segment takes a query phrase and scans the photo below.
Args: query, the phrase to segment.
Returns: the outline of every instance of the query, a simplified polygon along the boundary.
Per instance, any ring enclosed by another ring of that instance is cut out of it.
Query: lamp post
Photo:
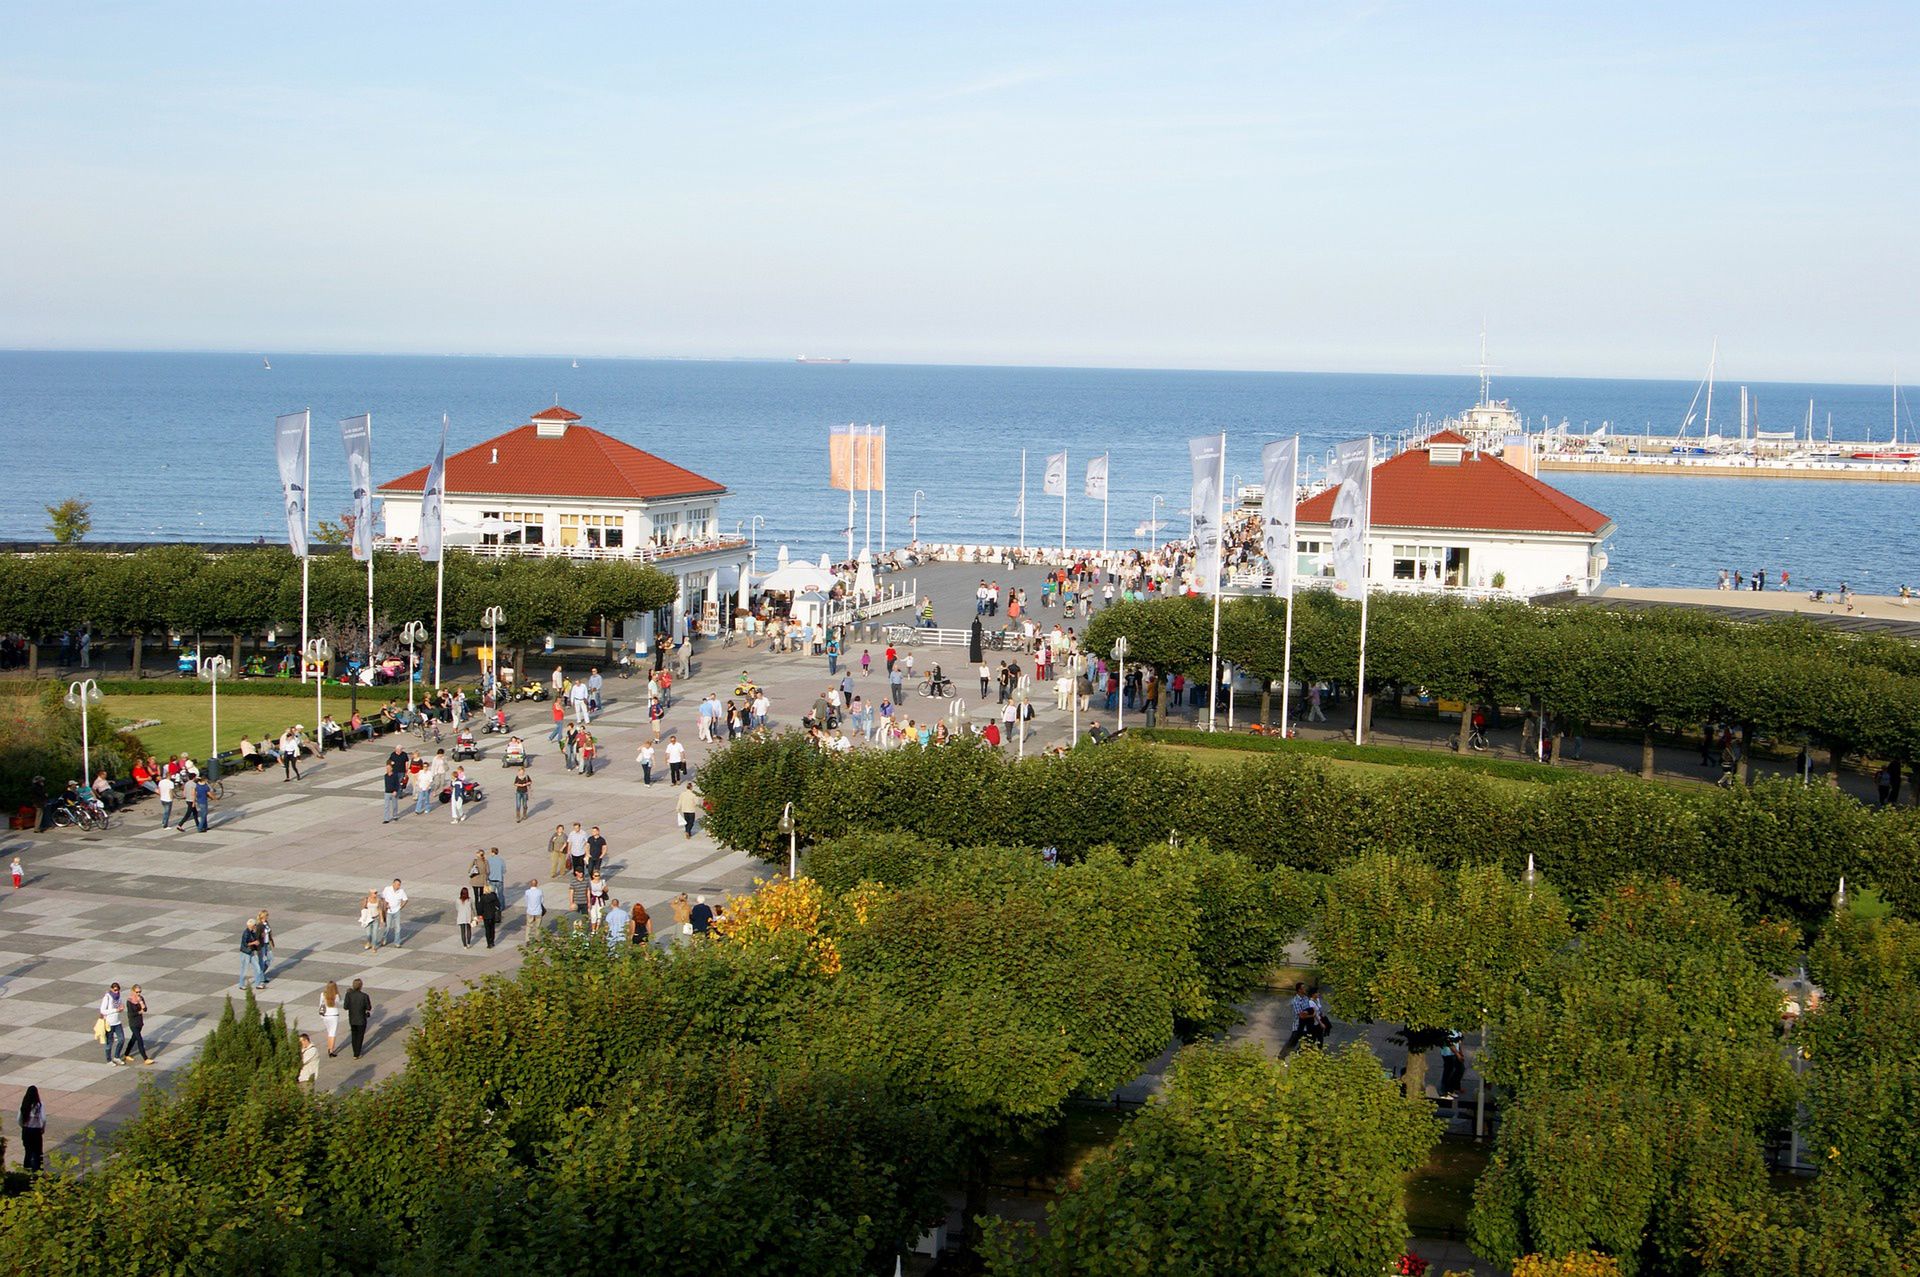
[[[1112,651],[1116,666],[1116,680],[1119,691],[1116,697],[1117,714],[1116,725],[1116,733],[1124,729],[1124,662],[1129,650],[1128,639],[1123,635],[1116,638]]]
[[[1158,508],[1166,502],[1164,496],[1160,494],[1154,494],[1150,509],[1149,530],[1150,534],[1150,553],[1157,552]]]
[[[913,494],[913,511],[910,521],[913,531],[913,543],[918,544],[918,510],[920,502],[925,496],[924,491],[917,488]]]
[[[324,717],[323,702],[323,691],[326,679],[326,666],[332,654],[330,645],[325,638],[315,637],[307,641],[304,651],[306,661],[318,667],[314,680],[316,700],[316,723],[314,731],[316,756],[323,756],[325,749],[324,731],[321,724]]]
[[[503,610],[497,606],[490,606],[482,613],[482,622],[488,626],[490,631],[489,684],[498,688],[498,665],[497,632],[498,626],[506,619]]]
[[[83,773],[80,781],[83,789],[91,783],[90,744],[88,717],[88,705],[100,703],[102,696],[96,681],[90,677],[71,683],[64,702],[69,706],[78,708],[80,712],[83,742]]]
[[[401,636],[408,645],[409,651],[408,667],[406,672],[408,692],[408,700],[407,707],[410,715],[414,708],[415,656],[414,650],[415,644],[424,640],[427,633],[425,626],[420,621],[409,621],[403,627]]]
[[[228,675],[231,667],[228,658],[216,654],[202,662],[199,668],[199,677],[210,684],[211,698],[209,774],[215,779],[219,779],[218,716],[218,681]]]
[[[790,861],[789,866],[789,881],[797,881],[797,824],[793,816],[793,805],[790,801],[785,804],[778,826],[778,831],[789,838]]]

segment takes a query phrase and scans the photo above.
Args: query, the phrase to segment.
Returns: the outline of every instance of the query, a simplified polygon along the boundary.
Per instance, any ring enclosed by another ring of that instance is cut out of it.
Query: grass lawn
[[[132,729],[150,754],[161,758],[185,752],[204,760],[211,744],[210,701],[206,695],[108,695],[103,702],[115,726]],[[306,727],[310,740],[318,720],[311,692],[306,698],[250,695],[222,690],[219,699],[220,746],[226,750],[234,749],[243,732],[256,742],[279,734],[296,721]],[[329,684],[324,689],[324,709],[344,724],[350,716],[349,688]],[[362,712],[378,708],[384,698],[360,697]]]
[[[1410,768],[1441,768],[1451,770],[1474,770],[1469,768],[1447,768],[1452,756],[1437,758],[1431,763],[1417,758],[1403,761],[1379,762],[1324,756],[1318,758],[1333,771],[1365,779],[1380,779]],[[1157,750],[1179,754],[1200,765],[1212,767],[1239,767],[1264,756],[1263,752],[1229,748],[1218,748],[1153,741],[1151,747]],[[1498,788],[1518,790],[1540,782],[1534,778],[1523,779],[1492,773],[1479,773],[1479,778]]]

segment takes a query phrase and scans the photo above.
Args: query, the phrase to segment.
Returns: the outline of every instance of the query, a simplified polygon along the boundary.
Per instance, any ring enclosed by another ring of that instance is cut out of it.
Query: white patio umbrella
[[[759,588],[764,591],[796,594],[812,591],[827,592],[838,582],[833,573],[804,562],[783,564],[759,580]]]

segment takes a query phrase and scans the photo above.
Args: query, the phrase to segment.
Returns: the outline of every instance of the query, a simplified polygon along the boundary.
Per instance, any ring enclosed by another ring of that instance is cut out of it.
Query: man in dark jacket
[[[357,1059],[362,1055],[364,1037],[372,1006],[370,996],[364,992],[362,979],[356,978],[342,1000],[348,1019],[353,1057]]]
[[[487,946],[491,950],[495,945],[496,934],[502,915],[502,897],[489,883],[481,888],[476,904],[476,910],[482,922]]]
[[[249,983],[257,983],[259,979],[259,956],[262,940],[256,919],[249,919],[244,927],[239,940],[239,949],[241,957],[237,988],[245,989]]]

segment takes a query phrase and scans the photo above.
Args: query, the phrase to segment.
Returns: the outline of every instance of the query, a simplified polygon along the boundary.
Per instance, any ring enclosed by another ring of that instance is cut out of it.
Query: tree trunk
[[[1260,703],[1260,721],[1263,726],[1271,726],[1271,696],[1274,680],[1268,679],[1263,681]],[[1282,724],[1281,736],[1285,736],[1285,725]]]
[[[28,678],[37,677],[39,670],[39,642],[37,638],[28,641]]]
[[[1836,743],[1829,746],[1829,783],[1835,786],[1839,785],[1840,781],[1844,751],[1841,745]]]
[[[962,1251],[968,1254],[978,1254],[983,1238],[981,1219],[987,1212],[986,1193],[987,1180],[990,1172],[990,1163],[987,1151],[983,1148],[969,1158],[963,1193]]]
[[[1737,779],[1743,785],[1749,784],[1751,755],[1753,740],[1753,724],[1749,722],[1742,724],[1740,730],[1741,752],[1737,767]]]
[[[231,653],[231,660],[234,674],[238,673],[242,667],[241,646],[243,637],[237,632],[232,636]]]
[[[137,631],[132,635],[131,646],[131,677],[136,680],[142,678],[143,634]]]
[[[1404,1093],[1408,1099],[1421,1100],[1425,1099],[1425,1087],[1427,1072],[1427,1055],[1425,1051],[1419,1052],[1408,1050],[1403,1080],[1404,1086]]]
[[[1470,700],[1463,704],[1457,736],[1456,751],[1464,755],[1468,752],[1469,748],[1468,740],[1470,735],[1474,705]]]
[[[1655,774],[1655,739],[1652,727],[1645,727],[1643,731],[1640,775],[1643,779],[1652,780]]]
[[[1370,742],[1372,713],[1374,701],[1374,694],[1369,693],[1362,697],[1356,710],[1360,724],[1360,731],[1359,735],[1360,743],[1364,744]]]
[[[1550,765],[1558,766],[1561,761],[1562,744],[1564,737],[1564,733],[1556,727],[1550,739],[1549,756]]]

